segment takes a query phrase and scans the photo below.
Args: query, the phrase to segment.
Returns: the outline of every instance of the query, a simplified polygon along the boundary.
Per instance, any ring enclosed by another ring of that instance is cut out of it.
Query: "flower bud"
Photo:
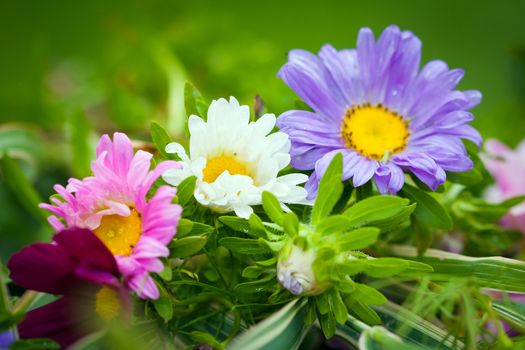
[[[310,294],[316,294],[318,293],[315,275],[312,266],[316,256],[315,250],[305,250],[293,244],[286,258],[282,259],[280,257],[277,267],[277,277],[281,285],[295,295]]]

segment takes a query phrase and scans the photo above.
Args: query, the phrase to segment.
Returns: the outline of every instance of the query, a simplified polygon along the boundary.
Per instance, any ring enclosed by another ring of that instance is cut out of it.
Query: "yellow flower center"
[[[381,105],[373,106],[367,104],[365,105],[352,107],[347,110],[343,120],[341,133],[347,147],[355,150],[364,156],[378,160],[403,151],[405,149],[409,135],[408,123],[398,114],[389,110]]]
[[[227,170],[231,175],[249,175],[245,165],[240,162],[233,156],[221,155],[208,160],[206,166],[203,170],[203,181],[210,183],[214,182],[223,172]]]
[[[121,309],[121,305],[119,293],[118,291],[107,286],[103,286],[96,295],[95,300],[95,311],[102,319],[106,321],[110,321],[114,319],[120,315]]]
[[[142,229],[142,224],[141,217],[135,209],[131,209],[131,213],[129,216],[111,215],[104,216],[101,221],[100,226],[93,231],[98,237],[107,247],[111,251],[113,255],[122,255],[126,256],[130,255],[140,237]]]

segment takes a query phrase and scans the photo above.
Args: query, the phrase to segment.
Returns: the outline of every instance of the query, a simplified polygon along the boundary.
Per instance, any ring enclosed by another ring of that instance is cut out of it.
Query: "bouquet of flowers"
[[[207,101],[192,84],[186,83],[187,140],[174,140],[158,123],[151,124],[151,143],[132,140],[122,132],[102,136],[92,157],[91,176],[55,185],[55,194],[39,207],[49,212],[48,222],[56,232],[51,241],[31,244],[13,255],[0,275],[0,347],[19,349],[63,348],[82,349],[318,349],[516,349],[525,344],[525,280],[525,263],[515,259],[525,226],[525,168],[524,145],[515,152],[492,139],[481,153],[482,137],[470,124],[474,117],[470,110],[481,102],[481,92],[455,90],[464,73],[437,59],[420,67],[422,42],[413,34],[391,25],[376,40],[370,28],[360,29],[356,49],[337,50],[325,44],[317,55],[304,50],[292,50],[278,75],[299,97],[294,107],[277,117],[266,112],[260,97],[251,108],[232,97]],[[4,154],[3,175],[17,177],[16,163]],[[6,283],[20,291],[9,296]]]

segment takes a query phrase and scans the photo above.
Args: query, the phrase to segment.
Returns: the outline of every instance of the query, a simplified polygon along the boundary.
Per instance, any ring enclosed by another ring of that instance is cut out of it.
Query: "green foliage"
[[[49,350],[56,349],[60,349],[59,344],[51,340],[47,339],[30,339],[26,340],[18,340],[11,344],[10,350],[25,350],[44,349]]]
[[[169,245],[170,251],[171,249],[170,257],[175,257],[182,258],[194,255],[202,249],[206,244],[208,238],[201,236],[189,236],[178,239],[174,239],[172,243]]]
[[[318,194],[312,210],[312,224],[317,225],[323,219],[328,216],[339,199],[343,191],[343,185],[341,181],[342,175],[342,169],[343,165],[342,154],[338,153],[334,157],[332,161],[326,170],[319,184]],[[280,223],[273,220],[278,224]]]
[[[430,227],[443,230],[450,230],[453,224],[449,214],[443,206],[429,194],[405,183],[405,185],[400,194],[409,199],[414,203],[418,203],[413,214],[416,220],[427,227]]]
[[[69,122],[70,130],[70,136],[71,158],[73,175],[78,178],[84,177],[89,175],[91,171],[90,166],[92,158],[92,149],[90,145],[90,132],[91,128],[85,115],[78,112],[72,115]]]
[[[304,324],[304,307],[305,303],[301,301],[293,301],[282,308],[276,313],[267,318],[256,326],[248,330],[234,341],[227,349],[230,350],[238,350],[251,349],[256,350],[285,349],[297,349],[307,330]]]
[[[35,189],[33,185],[29,180],[16,160],[12,158],[7,154],[0,155],[0,168],[2,176],[4,180],[18,200],[21,206],[22,206],[35,218],[47,224],[46,215],[38,206],[42,201],[38,193]]]
[[[472,280],[481,287],[496,289],[504,291],[525,292],[525,286],[522,282],[525,278],[525,262],[515,260],[501,257],[495,257],[475,258],[432,249],[427,251],[424,256],[417,257],[415,250],[411,247],[401,246],[393,246],[391,252],[399,257],[415,259],[428,265],[434,269],[434,274],[431,275],[434,280],[447,280],[454,277],[461,277],[468,278]]]
[[[174,155],[166,152],[165,149],[167,144],[173,141],[172,140],[167,131],[155,121],[151,121],[150,130],[151,138],[157,149],[160,154],[166,159],[175,159]]]
[[[186,115],[189,117],[191,115],[196,115],[200,117],[204,120],[208,119],[207,118],[207,112],[208,104],[203,98],[201,94],[190,82],[186,82],[184,88],[184,103]]]

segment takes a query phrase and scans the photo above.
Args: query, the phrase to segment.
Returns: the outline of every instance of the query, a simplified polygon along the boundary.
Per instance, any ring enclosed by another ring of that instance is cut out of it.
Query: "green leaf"
[[[355,286],[355,291],[351,295],[352,298],[366,305],[380,305],[386,303],[387,301],[386,297],[382,293],[375,289],[364,284],[356,283]]]
[[[433,268],[429,265],[416,261],[410,260],[406,260],[404,261],[408,263],[408,266],[406,270],[399,274],[399,276],[407,277],[410,276],[420,277],[425,274],[432,273],[434,272]]]
[[[49,350],[54,349],[60,349],[60,345],[52,340],[50,339],[44,339],[36,338],[33,339],[18,340],[11,344],[10,350],[26,350],[45,349]]]
[[[47,225],[47,216],[44,211],[38,208],[38,206],[42,201],[38,193],[25,175],[17,161],[12,158],[7,154],[4,154],[0,161],[0,169],[5,182],[13,194],[18,200],[19,204],[25,208],[34,218]]]
[[[191,220],[187,219],[181,218],[178,223],[177,228],[177,237],[180,238],[188,235],[191,231],[193,226],[193,222]]]
[[[452,220],[446,209],[433,197],[429,194],[415,187],[406,183],[401,191],[402,195],[410,199],[412,202],[417,203],[414,213],[415,217],[424,224],[429,227],[445,230],[450,230],[453,226]]]
[[[184,101],[185,111],[187,116],[194,115],[200,116],[205,122],[207,118],[207,112],[208,104],[204,100],[200,92],[187,80],[184,87]]]
[[[341,263],[337,264],[335,268],[337,272],[343,275],[347,275],[351,276],[360,273],[365,270],[366,264],[366,260],[364,259],[359,259],[352,257]]]
[[[197,253],[206,245],[207,239],[206,237],[196,236],[189,236],[178,239],[179,238],[175,238],[169,246],[171,252],[170,257],[174,258],[175,257],[182,258],[194,255]]]
[[[348,182],[344,183],[344,187],[343,192],[332,210],[332,214],[339,214],[343,212],[346,208],[354,192],[354,188],[352,182],[350,181],[346,181]]]
[[[409,264],[408,262],[402,259],[392,258],[374,258],[366,260],[366,266],[365,273],[371,277],[382,278],[394,276],[399,274],[404,271],[408,268]]]
[[[449,330],[439,328],[432,323],[427,321],[405,308],[393,303],[389,302],[380,306],[374,306],[375,311],[379,314],[384,323],[385,327],[404,339],[415,344],[433,349],[437,349],[450,350],[464,347],[464,344],[458,339],[451,335]]]
[[[346,306],[343,301],[341,297],[341,296],[337,290],[333,289],[331,295],[330,302],[336,319],[338,323],[343,324],[345,323],[348,318],[348,312]]]
[[[341,251],[347,251],[363,249],[373,244],[377,239],[379,235],[380,231],[378,228],[372,227],[363,227],[348,232],[340,235],[337,238],[337,248]]]
[[[316,297],[315,299],[318,311],[321,315],[327,314],[330,310],[330,306],[328,294],[327,292]]]
[[[242,273],[242,277],[249,278],[258,278],[262,273],[266,271],[266,269],[259,266],[249,266],[245,268]]]
[[[289,212],[284,215],[283,223],[283,227],[286,233],[292,238],[298,235],[299,227],[299,221],[297,217],[293,212]]]
[[[158,289],[161,290],[161,294],[159,298],[157,300],[153,300],[153,304],[155,309],[165,322],[166,322],[170,321],[173,317],[173,306],[171,298],[170,298],[162,288]]]
[[[236,231],[241,232],[245,234],[249,234],[250,232],[250,226],[248,220],[244,219],[234,216],[222,216],[218,218],[219,221],[228,227]],[[256,214],[251,214],[254,215]]]
[[[355,204],[342,214],[350,220],[353,227],[370,226],[378,227],[391,225],[392,221],[400,223],[409,218],[413,208],[408,208],[409,200],[400,197],[384,195],[380,195],[367,198]]]
[[[471,169],[470,171],[462,172],[447,172],[447,180],[455,183],[462,184],[468,186],[474,185],[479,183],[484,179],[480,171],[476,169]]]
[[[312,223],[314,226],[320,223],[321,220],[328,216],[341,196],[343,191],[342,176],[343,159],[341,153],[337,153],[334,157],[325,172],[320,182],[317,197],[314,205],[312,209]]]
[[[381,324],[382,323],[381,319],[377,313],[369,306],[355,299],[351,296],[345,296],[343,299],[348,311],[352,314],[356,316],[361,320],[371,325]]]
[[[9,300],[9,296],[6,284],[6,281],[4,281],[4,269],[1,259],[0,262],[0,319],[8,315],[10,315],[11,309],[11,305]],[[0,331],[4,330],[0,327]]]
[[[274,275],[270,275],[259,280],[241,283],[236,285],[233,292],[240,294],[251,295],[262,292],[266,291],[275,287],[277,281]]]
[[[172,269],[168,262],[166,260],[164,270],[158,273],[158,274],[163,280],[167,281],[171,281],[172,277]]]
[[[179,221],[177,228],[177,238],[180,238],[188,236],[192,236],[205,235],[210,233],[214,231],[214,229],[212,226],[197,222],[192,222],[191,220],[182,218]]]
[[[492,303],[492,307],[497,314],[507,322],[511,324],[515,328],[522,332],[525,332],[525,303],[519,302],[514,302],[510,300],[493,300]]]
[[[262,201],[263,207],[266,213],[270,218],[274,222],[282,227],[283,226],[284,214],[282,210],[279,202],[275,196],[271,192],[264,191],[262,195]]]
[[[267,236],[265,227],[263,223],[259,217],[255,214],[253,212],[250,216],[248,221],[250,229],[250,233],[258,237],[264,238]]]
[[[174,155],[166,152],[165,149],[167,144],[173,141],[166,130],[156,122],[152,120],[150,127],[150,131],[152,140],[160,154],[166,159],[175,159]]]
[[[348,218],[342,215],[332,215],[323,220],[317,225],[316,230],[319,234],[324,235],[329,235],[335,233],[341,233],[347,231],[351,226],[352,228],[351,222]]]
[[[379,326],[374,326],[364,331],[359,339],[359,349],[362,350],[422,350],[426,349],[421,347],[402,340],[396,335],[390,332],[383,327]]]
[[[181,206],[185,206],[193,196],[195,188],[196,182],[196,177],[194,176],[190,176],[182,181],[177,187],[177,194],[178,202]]]
[[[232,350],[292,350],[298,348],[308,329],[305,327],[304,318],[306,301],[302,300],[296,300],[291,302],[269,317],[235,338],[227,349]]]
[[[433,249],[428,249],[424,256],[418,257],[416,248],[405,246],[390,246],[390,253],[396,256],[408,259],[412,259],[426,264],[430,266],[434,269],[434,273],[428,275],[431,279],[447,281],[451,278],[461,277],[466,278],[470,278],[481,287],[516,292],[525,292],[525,262],[501,257],[492,257],[476,258],[442,251]]]
[[[203,344],[212,346],[214,350],[221,350],[223,349],[223,345],[214,338],[211,334],[199,331],[194,331],[189,334],[189,335],[192,339],[200,344]]]
[[[336,324],[336,320],[333,313],[332,312],[328,312],[325,314],[319,314],[318,317],[320,324],[322,330],[325,337],[325,338],[329,339],[335,334]]]
[[[0,332],[2,332],[16,325],[22,321],[25,316],[24,313],[17,313],[5,312],[1,314],[0,315]]]
[[[234,237],[226,237],[219,240],[219,244],[232,251],[241,254],[246,254],[250,255],[257,254],[262,254],[269,251],[263,245],[259,244],[259,241],[255,239],[249,239]]]
[[[265,260],[261,261],[257,261],[255,262],[257,265],[266,267],[273,266],[277,263],[277,259],[276,257],[272,257],[272,258]]]

